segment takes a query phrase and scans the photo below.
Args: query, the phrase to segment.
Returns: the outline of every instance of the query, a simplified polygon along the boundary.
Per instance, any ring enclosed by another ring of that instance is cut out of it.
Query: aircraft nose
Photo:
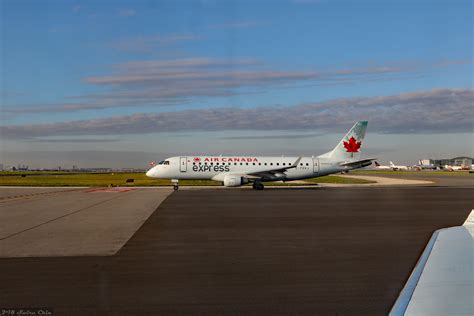
[[[153,167],[146,172],[146,176],[150,177],[154,177],[155,171],[155,167]]]

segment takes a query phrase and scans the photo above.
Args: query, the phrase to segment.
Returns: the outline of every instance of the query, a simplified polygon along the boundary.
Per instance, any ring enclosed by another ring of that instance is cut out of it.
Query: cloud
[[[133,9],[128,8],[124,8],[119,10],[118,9],[117,15],[120,17],[130,17],[136,15],[136,11]]]
[[[457,60],[443,60],[438,62],[433,65],[436,67],[445,67],[463,65],[468,65],[473,63],[472,59],[461,59]]]
[[[314,134],[290,134],[268,135],[260,135],[240,136],[236,136],[220,137],[220,139],[229,140],[256,140],[277,139],[293,139],[310,138],[320,136],[323,134],[316,134],[312,133]]]
[[[66,101],[61,103],[25,105],[15,104],[4,106],[3,112],[12,114],[17,113],[66,112],[124,107],[155,107],[180,105],[198,101],[204,98],[226,97],[259,93],[273,89],[284,89],[346,85],[385,81],[408,80],[427,76],[430,72],[440,68],[464,64],[470,62],[460,60],[446,61],[435,63],[398,63],[374,64],[362,66],[342,67],[327,69],[283,70],[276,69],[252,58],[234,58],[230,59],[195,57],[169,60],[136,60],[112,65],[105,73],[89,76],[82,79],[86,83],[100,88],[97,93],[68,97]],[[152,38],[155,41],[169,41],[191,39],[192,35],[177,35],[173,36]]]
[[[202,58],[187,58],[171,60],[156,60],[134,61],[126,62],[121,64],[115,65],[115,68],[125,71],[134,72],[151,71],[151,72],[160,70],[185,69],[190,67],[199,68],[206,68],[244,66],[261,65],[261,63],[255,59],[249,58],[235,58],[230,60],[211,58]]]
[[[258,90],[299,81],[308,81],[317,77],[318,73],[307,71],[289,71],[269,70],[262,67],[262,63],[256,60],[248,58],[223,59],[211,58],[186,58],[188,59],[134,61],[118,64],[113,66],[110,74],[86,77],[82,80],[89,84],[109,88],[107,92],[70,97],[68,102],[52,104],[14,105],[5,106],[3,110],[6,113],[20,113],[61,112],[136,106],[155,106],[181,104],[188,102],[196,98],[230,96],[243,93],[248,94],[254,93]]]
[[[32,138],[27,140],[28,142],[41,143],[105,143],[116,142],[121,141],[121,139],[101,138],[49,138],[51,139],[45,138]]]
[[[339,132],[344,128],[351,126],[357,120],[368,119],[370,123],[370,130],[382,133],[433,133],[472,132],[474,112],[472,105],[474,101],[474,89],[436,89],[434,90],[400,94],[391,96],[344,98],[321,102],[282,107],[232,108],[213,108],[157,113],[147,113],[91,120],[84,120],[60,123],[1,126],[0,133],[5,138],[20,138],[54,136],[89,135],[118,135],[186,131],[258,130],[310,130]]]
[[[161,47],[165,45],[170,45],[175,44],[179,42],[191,41],[195,41],[201,39],[201,37],[196,35],[184,34],[176,34],[172,35],[159,35],[139,36],[131,38],[118,39],[109,43],[109,46],[115,49],[123,51],[131,52],[146,53],[150,53],[157,50]]]
[[[221,29],[240,28],[247,28],[261,26],[268,25],[271,23],[259,21],[238,21],[236,22],[232,22],[220,24],[209,25],[208,28],[211,29]]]

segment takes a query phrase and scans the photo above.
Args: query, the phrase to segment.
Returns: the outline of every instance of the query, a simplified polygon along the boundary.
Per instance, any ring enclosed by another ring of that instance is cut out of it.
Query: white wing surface
[[[393,316],[397,315],[474,315],[474,209],[462,226],[441,229],[434,232],[420,259],[394,305],[389,315]]]

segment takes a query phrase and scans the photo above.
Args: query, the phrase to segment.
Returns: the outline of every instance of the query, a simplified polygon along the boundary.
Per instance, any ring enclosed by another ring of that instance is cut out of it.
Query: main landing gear
[[[264,185],[259,181],[254,181],[252,187],[253,185],[253,189],[259,190],[263,190],[264,189]]]
[[[171,181],[173,185],[173,188],[175,191],[179,189],[179,183],[178,185],[179,180],[177,179],[172,179]]]

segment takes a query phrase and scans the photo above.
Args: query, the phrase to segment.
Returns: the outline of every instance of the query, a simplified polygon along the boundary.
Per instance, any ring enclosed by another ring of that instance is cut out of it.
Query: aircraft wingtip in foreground
[[[473,297],[474,289],[474,275],[472,271],[474,258],[473,254],[474,244],[474,210],[472,210],[462,226],[458,226],[439,229],[434,232],[390,312],[388,316],[395,316],[428,315],[432,316],[453,315],[474,315]]]
[[[221,181],[227,187],[237,187],[251,182],[254,189],[260,190],[264,188],[263,182],[272,181],[291,181],[317,177],[361,168],[370,165],[375,158],[360,159],[361,149],[368,123],[367,121],[358,121],[341,140],[334,149],[322,155],[315,157],[268,157],[246,156],[180,156],[168,158],[153,166],[147,171],[146,175],[153,178],[170,179],[174,185],[174,189],[178,190],[178,181],[182,179],[210,180]]]

